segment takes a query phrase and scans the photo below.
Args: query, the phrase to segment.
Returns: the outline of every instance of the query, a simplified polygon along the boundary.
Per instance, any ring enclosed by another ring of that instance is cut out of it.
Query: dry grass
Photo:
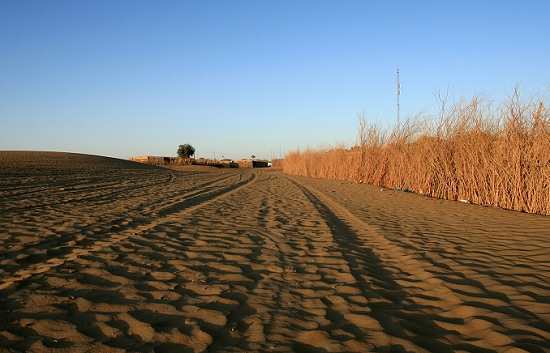
[[[283,161],[285,161],[281,158],[276,158],[278,159],[272,159],[272,168],[275,169],[282,169],[283,167]]]
[[[468,102],[458,103],[449,108],[443,103],[440,116],[433,121],[410,120],[387,131],[368,124],[364,118],[360,119],[358,144],[350,149],[339,147],[327,150],[311,150],[291,152],[284,157],[283,170],[289,174],[345,180],[410,191],[438,198],[454,200],[467,200],[471,203],[539,214],[550,215],[550,115],[545,109],[544,100],[523,103],[516,92],[508,102],[497,109],[492,109],[489,104],[482,104],[477,97]]]

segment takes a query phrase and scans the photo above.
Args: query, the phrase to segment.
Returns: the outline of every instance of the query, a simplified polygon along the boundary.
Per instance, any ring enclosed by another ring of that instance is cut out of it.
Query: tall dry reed
[[[461,102],[447,108],[443,104],[440,116],[433,121],[409,120],[389,130],[383,130],[360,118],[358,144],[351,148],[337,147],[325,150],[294,151],[286,155],[283,162],[283,171],[288,174],[346,180],[390,188],[410,191],[438,198],[454,200],[467,200],[471,203],[539,214],[550,215],[550,117],[543,100],[523,104],[516,92],[509,101],[496,110],[474,98],[468,102]]]

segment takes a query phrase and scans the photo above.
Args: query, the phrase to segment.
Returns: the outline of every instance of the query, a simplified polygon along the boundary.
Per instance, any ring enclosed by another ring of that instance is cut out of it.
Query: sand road
[[[75,154],[0,152],[0,352],[439,352],[550,352],[550,218],[426,198],[420,196],[341,182],[292,177],[266,170],[172,170],[150,167],[113,159]]]

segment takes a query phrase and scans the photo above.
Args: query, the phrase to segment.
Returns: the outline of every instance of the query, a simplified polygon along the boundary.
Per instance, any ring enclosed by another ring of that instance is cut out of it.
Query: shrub
[[[182,158],[189,158],[195,154],[195,148],[189,144],[182,144],[184,145],[179,145],[177,152],[177,155]]]

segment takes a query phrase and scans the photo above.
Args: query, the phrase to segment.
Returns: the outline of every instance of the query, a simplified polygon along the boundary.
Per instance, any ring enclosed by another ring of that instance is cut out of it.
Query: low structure
[[[269,161],[265,160],[253,160],[252,163],[252,167],[255,168],[264,168],[269,167]]]
[[[190,158],[173,157],[159,156],[137,156],[135,157],[130,157],[129,160],[145,164],[154,165],[188,165],[192,164],[192,159]]]
[[[269,167],[270,165],[269,161],[265,160],[247,159],[242,159],[236,162],[238,164],[240,168],[262,168]]]

